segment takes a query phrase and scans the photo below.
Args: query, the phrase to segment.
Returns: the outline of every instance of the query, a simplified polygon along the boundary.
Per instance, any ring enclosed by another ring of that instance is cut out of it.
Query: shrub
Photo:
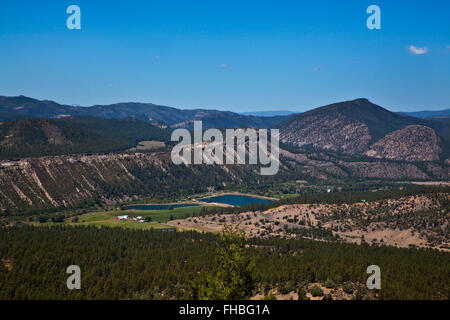
[[[324,292],[323,291],[319,286],[315,285],[311,290],[310,292],[313,297],[322,296],[324,295]]]
[[[61,215],[58,215],[53,217],[52,216],[51,221],[56,223],[60,223],[64,222],[64,220],[65,216]]]
[[[333,280],[329,278],[325,281],[324,285],[325,287],[330,289],[333,288],[334,288],[335,284]]]
[[[351,283],[348,283],[344,284],[343,288],[344,292],[349,293],[347,294],[352,294],[354,290],[352,285]]]
[[[298,300],[308,300],[308,298],[306,294],[306,290],[302,288],[302,290],[301,288],[298,292]]]
[[[286,285],[282,286],[279,291],[280,291],[281,294],[288,294],[290,292],[294,290],[293,286],[291,282],[287,282],[289,283],[286,283]]]

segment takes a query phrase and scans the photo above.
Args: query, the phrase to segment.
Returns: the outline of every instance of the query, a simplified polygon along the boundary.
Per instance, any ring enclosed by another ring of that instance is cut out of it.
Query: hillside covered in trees
[[[91,153],[104,153],[118,151],[122,151],[135,146],[141,141],[148,140],[168,141],[170,137],[170,131],[133,118],[111,119],[88,117],[72,117],[74,118],[51,119],[42,119],[38,118],[14,121],[0,122],[0,159],[7,159],[56,155]]]
[[[185,299],[192,298],[191,284],[204,272],[211,272],[214,268],[214,253],[218,246],[218,237],[212,233],[147,231],[89,227],[55,227],[49,228],[16,227],[0,229],[0,299]],[[381,266],[382,288],[375,296],[379,299],[448,299],[450,278],[449,268],[450,257],[448,253],[431,250],[401,249],[391,247],[333,243],[305,240],[272,239],[251,239],[244,253],[255,262],[253,276],[257,284],[255,292],[267,292],[271,289],[301,291],[308,283],[323,282],[331,278],[334,283],[352,286],[352,297],[360,299],[367,295],[357,284],[364,285],[367,278],[366,267],[373,264]],[[68,290],[66,286],[66,268],[74,263],[82,269],[82,290]]]

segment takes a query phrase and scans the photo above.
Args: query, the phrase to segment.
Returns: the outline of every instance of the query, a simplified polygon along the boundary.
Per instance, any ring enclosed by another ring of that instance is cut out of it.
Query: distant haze
[[[243,115],[258,116],[264,117],[281,116],[285,116],[297,113],[299,112],[288,111],[286,110],[275,110],[271,111],[261,111],[249,112],[245,112],[239,113]]]
[[[436,117],[441,117],[450,116],[450,109],[446,109],[442,110],[427,110],[415,112],[398,112],[401,114],[406,114],[412,116],[421,118]]]

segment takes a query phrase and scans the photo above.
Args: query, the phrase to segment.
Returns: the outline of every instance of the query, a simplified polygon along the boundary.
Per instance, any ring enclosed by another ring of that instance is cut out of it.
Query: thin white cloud
[[[227,64],[221,64],[220,67],[223,68],[229,68],[229,65]]]
[[[411,54],[418,55],[422,55],[428,53],[428,51],[429,51],[427,47],[417,47],[413,45],[410,45],[408,48],[408,49]]]

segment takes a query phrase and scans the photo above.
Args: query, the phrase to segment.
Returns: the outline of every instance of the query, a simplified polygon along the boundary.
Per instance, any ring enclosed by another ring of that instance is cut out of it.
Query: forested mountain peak
[[[154,124],[166,124],[172,127],[183,127],[192,128],[194,120],[203,120],[203,128],[220,127],[226,126],[231,127],[259,127],[264,128],[271,127],[289,118],[291,116],[276,116],[268,117],[244,115],[228,111],[224,111],[205,109],[179,109],[171,107],[149,103],[129,102],[118,103],[107,105],[96,105],[88,107],[71,106],[59,104],[55,102],[46,100],[39,100],[22,96],[12,97],[4,97],[0,96],[0,121],[14,120],[38,117],[43,118],[61,118],[73,116],[87,116],[107,118],[120,118],[133,117]]]

